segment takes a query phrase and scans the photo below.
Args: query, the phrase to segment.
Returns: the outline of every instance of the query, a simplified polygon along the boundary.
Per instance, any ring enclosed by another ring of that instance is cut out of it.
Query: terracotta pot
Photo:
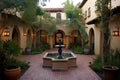
[[[104,79],[105,80],[118,80],[118,74],[119,68],[115,66],[105,66],[104,68],[103,66]]]
[[[16,80],[20,77],[21,71],[20,67],[13,69],[5,69],[4,73],[5,75],[8,79],[9,80]]]

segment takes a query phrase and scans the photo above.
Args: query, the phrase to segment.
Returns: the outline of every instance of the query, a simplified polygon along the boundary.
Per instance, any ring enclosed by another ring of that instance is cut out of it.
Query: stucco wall
[[[93,28],[94,34],[94,52],[97,56],[97,54],[100,54],[100,52],[101,40],[102,42],[101,38],[100,29],[99,27],[95,27],[97,26],[93,24],[87,25],[88,24],[84,25],[87,27],[85,29],[88,34],[89,35],[91,35],[89,33],[91,28],[92,30]],[[87,0],[87,2],[83,5],[82,10],[82,11],[85,15],[85,11],[87,11],[87,18],[85,18],[85,23],[86,23],[96,18],[97,16],[95,12],[96,11],[95,4],[96,0]],[[88,8],[90,8],[91,13],[89,17],[88,15]],[[90,37],[91,36],[89,36],[89,37]]]
[[[93,29],[94,33],[94,53],[97,54],[95,55],[100,54],[100,46],[102,42],[100,41],[102,41],[101,38],[100,28],[95,26],[94,24],[90,25],[85,25],[87,26],[86,30],[90,38],[90,34],[88,33],[90,33],[90,29]]]
[[[62,20],[66,20],[66,14],[63,12],[50,12],[51,17],[52,17],[56,18],[56,14],[59,13],[61,13],[61,18]]]
[[[87,0],[87,1],[82,8],[82,11],[85,16],[85,11],[87,11],[87,18],[85,20],[86,24],[88,21],[95,19],[93,18],[96,18],[96,14],[95,13],[96,9],[94,5],[95,5],[96,0]],[[88,10],[90,8],[91,15],[92,16],[88,17]]]
[[[116,6],[120,6],[120,0],[111,0],[111,4],[112,8],[115,8]]]
[[[8,15],[6,15],[6,18],[5,18],[5,14],[2,16],[2,18],[0,18],[0,36],[1,36],[1,39],[5,41],[5,40],[9,40],[12,39],[13,30],[15,28],[17,29],[18,35],[17,37],[19,38],[19,41],[18,40],[20,47],[24,50],[26,48],[26,39],[27,37],[23,35],[24,32],[23,29],[26,28],[27,31],[27,28],[30,28],[30,27],[27,27],[27,25],[24,22],[20,21],[17,19],[18,21],[15,20],[14,17],[11,17],[10,15],[8,16]],[[6,27],[10,31],[10,35],[9,36],[5,36],[3,34]],[[5,20],[5,19],[7,19]]]
[[[120,43],[119,45],[120,42],[120,14],[118,14],[114,15],[111,19],[110,25],[111,33],[111,49],[114,49],[119,48],[120,50]],[[114,30],[118,30],[119,30],[119,36],[113,36],[113,34],[112,34]],[[119,29],[117,29],[117,28],[118,28]]]

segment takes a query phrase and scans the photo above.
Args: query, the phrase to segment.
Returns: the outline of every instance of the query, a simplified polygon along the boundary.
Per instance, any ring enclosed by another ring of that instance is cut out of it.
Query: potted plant
[[[4,66],[5,67],[4,72],[5,76],[10,80],[17,80],[17,79],[20,75],[21,70],[19,64],[18,65],[16,58],[15,60],[15,56],[18,56],[20,53],[21,48],[13,41],[12,40],[8,40],[3,43],[3,48],[6,52],[6,58]]]
[[[90,48],[88,44],[87,43],[84,47],[84,54],[89,54],[90,50]]]
[[[3,80],[4,76],[4,65],[6,57],[5,56],[5,51],[3,49],[3,42],[0,38],[0,80]]]
[[[108,65],[110,66],[104,66],[103,69],[104,76],[104,80],[118,80],[118,76],[119,68],[116,66]]]
[[[118,77],[119,73],[120,62],[119,64],[120,58],[120,50],[119,49],[113,50],[109,53],[108,57],[108,61],[104,67],[103,66],[104,80],[119,80],[118,78],[119,76]]]

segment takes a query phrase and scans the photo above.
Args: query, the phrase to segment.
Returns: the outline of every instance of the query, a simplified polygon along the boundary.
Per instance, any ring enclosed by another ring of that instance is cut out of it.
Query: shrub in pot
[[[16,62],[15,56],[18,56],[20,53],[21,48],[13,41],[12,40],[8,40],[3,43],[3,48],[6,52],[6,58],[4,66],[5,68],[4,74],[5,72],[6,78],[7,76],[9,80],[17,80],[16,77],[17,79],[20,75],[20,73],[21,71],[19,66]]]
[[[87,45],[85,45],[84,48],[84,52],[85,54],[89,54],[90,50],[90,47]]]
[[[5,68],[4,73],[8,80],[16,80],[20,77],[21,71],[21,69],[19,65],[16,60],[17,59],[7,59],[5,63]]]
[[[113,66],[109,65],[110,66],[104,66],[103,69],[104,76],[104,80],[118,80],[118,78],[119,68],[117,66]]]
[[[0,80],[4,80],[4,65],[6,57],[5,56],[5,51],[3,49],[3,42],[4,41],[0,40]]]
[[[106,59],[108,59],[105,66],[103,67],[104,79],[105,80],[120,80],[119,74],[120,68],[120,49],[114,49],[116,50],[111,50],[111,51],[107,57],[109,57]]]

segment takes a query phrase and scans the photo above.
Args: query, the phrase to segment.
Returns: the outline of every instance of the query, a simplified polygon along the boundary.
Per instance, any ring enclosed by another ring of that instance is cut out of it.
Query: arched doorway
[[[59,30],[55,32],[55,37],[54,41],[55,39],[54,43],[55,45],[59,44],[59,40],[61,40],[61,43],[64,44],[65,44],[65,38],[64,40],[65,34],[63,31]]]
[[[20,44],[20,32],[17,26],[16,25],[13,29],[12,36],[12,40],[15,41],[19,46]]]
[[[94,44],[95,46],[94,41],[94,30],[91,28],[89,33],[90,37],[90,53],[94,54]]]

